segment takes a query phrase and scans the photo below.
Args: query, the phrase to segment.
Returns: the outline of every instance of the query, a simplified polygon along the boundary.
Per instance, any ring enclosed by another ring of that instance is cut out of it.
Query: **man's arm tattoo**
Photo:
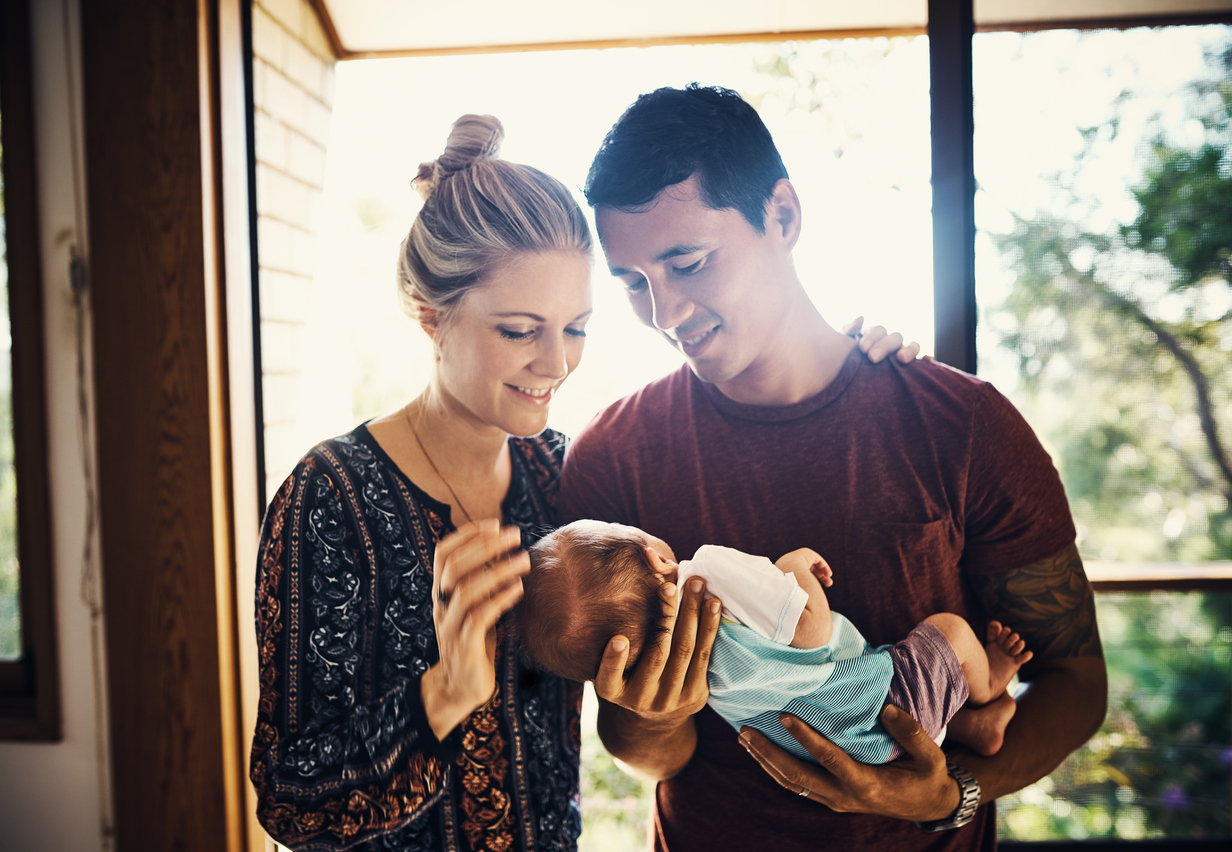
[[[1020,634],[1037,659],[1103,656],[1096,622],[1093,590],[1086,576],[1076,545],[1071,544],[1052,556],[1011,571],[987,575],[968,575],[989,619],[999,620]]]

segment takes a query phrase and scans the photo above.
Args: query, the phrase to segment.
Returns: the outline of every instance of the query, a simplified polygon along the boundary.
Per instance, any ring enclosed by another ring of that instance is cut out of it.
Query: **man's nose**
[[[654,326],[661,331],[668,331],[682,324],[693,313],[693,305],[688,299],[683,297],[675,287],[666,282],[656,283],[651,282],[649,286],[652,307],[651,318]]]

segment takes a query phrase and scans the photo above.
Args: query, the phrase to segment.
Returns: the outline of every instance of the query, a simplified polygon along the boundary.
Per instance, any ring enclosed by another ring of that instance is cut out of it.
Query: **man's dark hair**
[[[736,209],[760,233],[764,233],[765,209],[778,180],[789,177],[771,136],[755,109],[731,89],[690,84],[684,89],[665,87],[639,97],[610,129],[592,163],[584,190],[589,206],[635,211],[649,204],[665,188],[697,175],[703,202],[712,209]]]

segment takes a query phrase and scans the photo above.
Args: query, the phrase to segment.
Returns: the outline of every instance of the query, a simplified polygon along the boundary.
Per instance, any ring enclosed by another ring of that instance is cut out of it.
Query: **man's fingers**
[[[893,705],[885,705],[881,715],[881,721],[887,731],[908,753],[911,757],[926,764],[943,764],[945,759],[944,754],[940,748],[927,734],[917,721],[912,716]]]
[[[704,597],[704,582],[696,577],[689,580],[684,589],[678,589],[677,593],[680,603],[676,613],[673,630],[670,656],[661,679],[673,692],[678,692],[683,688],[699,639],[700,614]]]
[[[625,686],[624,671],[627,664],[629,649],[628,639],[623,636],[616,636],[611,639],[604,651],[599,671],[593,684],[597,695],[606,700],[619,704],[619,700]]]
[[[662,674],[670,659],[677,614],[678,587],[673,583],[666,583],[661,588],[660,599],[662,607],[661,630],[654,635],[646,637],[630,685],[633,690],[640,693],[646,692],[657,693]]]
[[[689,665],[684,685],[685,693],[696,700],[702,700],[702,696],[708,697],[708,665],[721,617],[721,602],[717,597],[703,602],[702,614],[698,623],[696,644]]]
[[[805,723],[793,716],[784,713],[780,718],[780,722],[790,735],[800,743],[817,761],[825,769],[837,778],[840,783],[846,785],[857,765],[843,750],[818,733]]]
[[[809,777],[808,767],[800,760],[793,755],[777,746],[762,733],[752,728],[745,727],[740,730],[739,740],[742,745],[776,783],[793,793],[810,798],[814,797],[813,781]]]

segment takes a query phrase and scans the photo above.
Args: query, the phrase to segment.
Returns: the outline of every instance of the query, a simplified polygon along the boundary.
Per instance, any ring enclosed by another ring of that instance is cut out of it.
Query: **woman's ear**
[[[425,305],[418,305],[418,313],[417,320],[420,326],[429,337],[431,339],[435,341],[439,330],[440,312]]]

